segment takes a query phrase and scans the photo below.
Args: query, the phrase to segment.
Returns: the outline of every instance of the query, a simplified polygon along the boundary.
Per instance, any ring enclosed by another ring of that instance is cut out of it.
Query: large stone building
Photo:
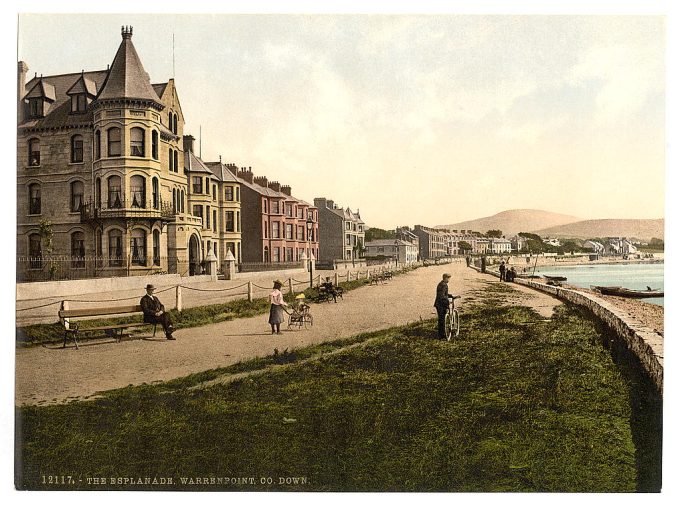
[[[190,150],[185,153],[183,142],[184,118],[174,80],[152,85],[132,42],[132,27],[122,27],[122,41],[110,67],[105,70],[35,77],[26,82],[27,65],[21,61],[18,66],[18,100],[17,232],[18,278],[23,279],[44,279],[47,268],[51,278],[132,275],[166,271],[183,275],[197,273],[209,249],[214,251],[221,238],[214,217],[220,206],[213,197],[219,178],[198,161]],[[201,193],[190,191],[185,170],[188,165],[189,176],[204,177],[207,185]],[[210,209],[201,215],[195,215],[193,211],[198,204]],[[239,238],[231,234],[224,239],[238,245]]]
[[[321,261],[332,261],[336,260],[355,261],[363,256],[365,236],[365,225],[358,211],[354,212],[349,209],[338,206],[334,201],[323,198],[315,198],[314,203],[319,213],[320,237],[320,247],[319,252]]]

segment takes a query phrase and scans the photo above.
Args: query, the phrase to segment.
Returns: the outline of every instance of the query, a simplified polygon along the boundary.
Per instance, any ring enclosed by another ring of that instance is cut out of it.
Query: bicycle
[[[457,338],[459,336],[460,326],[460,317],[458,309],[455,306],[455,300],[462,297],[459,295],[449,295],[449,304],[445,318],[445,332],[447,341],[451,341],[453,338]]]

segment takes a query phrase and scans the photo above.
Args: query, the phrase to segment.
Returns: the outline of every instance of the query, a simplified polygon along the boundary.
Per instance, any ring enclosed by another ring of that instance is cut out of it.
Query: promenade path
[[[16,404],[51,404],[86,398],[102,391],[133,385],[163,381],[273,353],[275,348],[280,351],[383,329],[435,317],[432,307],[436,286],[444,272],[451,272],[450,292],[463,295],[462,305],[480,296],[480,292],[493,278],[466,267],[463,262],[418,269],[394,278],[386,284],[367,286],[346,293],[344,300],[334,304],[313,304],[314,327],[301,330],[286,330],[282,324],[283,335],[271,335],[267,320],[269,314],[176,331],[177,341],[168,341],[163,338],[124,341],[119,344],[109,340],[83,342],[79,348],[41,347],[16,349]],[[559,301],[547,295],[522,286],[513,285],[517,292],[507,298],[509,302],[533,307],[545,317],[549,317]]]

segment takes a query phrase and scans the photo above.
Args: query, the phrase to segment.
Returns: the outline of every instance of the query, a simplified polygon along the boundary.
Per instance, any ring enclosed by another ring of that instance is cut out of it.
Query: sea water
[[[648,286],[654,289],[664,290],[664,263],[620,263],[616,264],[601,264],[536,266],[536,275],[551,275],[568,277],[566,283],[579,287],[588,288],[594,285],[603,286],[619,286],[637,290],[646,290]],[[664,306],[664,297],[656,298],[643,298],[642,301]]]

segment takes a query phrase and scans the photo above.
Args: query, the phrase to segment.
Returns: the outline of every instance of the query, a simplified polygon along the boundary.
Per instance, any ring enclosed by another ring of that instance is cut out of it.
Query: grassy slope
[[[197,391],[188,391],[184,386],[196,383],[196,376],[164,385],[127,388],[113,392],[104,399],[62,406],[18,408],[24,442],[21,455],[24,488],[40,488],[40,475],[105,476],[254,476],[259,484],[222,486],[227,489],[482,491],[634,491],[637,485],[636,458],[631,430],[630,385],[602,346],[596,326],[572,308],[562,307],[553,322],[544,322],[528,309],[487,304],[471,308],[463,317],[464,331],[457,343],[444,343],[422,337],[435,331],[432,323],[382,332],[359,349]],[[307,476],[307,486],[287,487],[275,479],[288,476]],[[259,485],[260,476],[275,476],[274,485]]]

